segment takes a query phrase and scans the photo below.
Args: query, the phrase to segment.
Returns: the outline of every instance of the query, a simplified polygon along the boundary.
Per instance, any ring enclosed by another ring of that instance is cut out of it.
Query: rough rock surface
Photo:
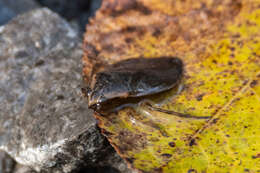
[[[137,171],[135,170],[129,169],[125,161],[123,161],[121,157],[115,152],[113,148],[111,148],[109,154],[104,157],[102,161],[99,162],[100,167],[99,167],[97,172],[104,173],[137,173]]]
[[[2,25],[4,24],[17,15],[28,11],[36,8],[39,7],[38,3],[37,3],[33,0],[0,0],[0,25]]]
[[[18,164],[17,164],[14,169],[13,173],[38,173],[35,171],[31,168],[30,167]]]
[[[81,40],[77,38],[77,33],[61,18],[47,9],[39,9],[25,14],[16,18],[0,29],[0,105],[0,149],[5,151],[11,155],[18,163],[29,166],[37,170],[46,170],[51,169],[55,172],[69,172],[77,168],[83,163],[94,164],[102,155],[108,146],[106,140],[100,134],[96,126],[96,122],[92,115],[92,111],[87,108],[86,100],[81,95],[81,58],[82,54],[81,47]]]
[[[15,165],[15,161],[6,154],[5,152],[1,151],[0,152],[0,173],[12,173]]]

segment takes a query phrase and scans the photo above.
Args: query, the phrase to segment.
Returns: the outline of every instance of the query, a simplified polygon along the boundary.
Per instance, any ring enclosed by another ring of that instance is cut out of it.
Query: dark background
[[[47,7],[51,9],[53,11],[59,14],[66,19],[74,26],[78,28],[81,32],[82,34],[85,30],[85,26],[88,22],[89,17],[94,15],[96,10],[101,6],[102,0],[0,0],[0,25],[3,25],[17,15],[28,11],[36,8]]]

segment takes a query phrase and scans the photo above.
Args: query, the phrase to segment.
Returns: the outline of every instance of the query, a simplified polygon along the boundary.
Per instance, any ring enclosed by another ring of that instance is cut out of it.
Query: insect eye
[[[172,61],[172,63],[175,63],[181,66],[182,65],[182,61],[178,58],[173,58]]]
[[[96,104],[94,104],[89,107],[90,108],[96,111],[100,110],[101,109],[101,105],[98,103]]]
[[[101,106],[98,102],[96,105],[96,109],[99,110],[100,110]]]

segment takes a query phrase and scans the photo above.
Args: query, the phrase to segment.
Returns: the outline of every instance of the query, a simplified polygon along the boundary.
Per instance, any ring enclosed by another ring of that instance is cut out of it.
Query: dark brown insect
[[[143,97],[159,93],[170,89],[176,86],[180,81],[182,76],[183,70],[183,63],[179,58],[175,57],[161,57],[159,58],[134,58],[121,61],[111,65],[106,66],[100,71],[94,74],[92,77],[89,89],[87,94],[88,96],[88,106],[93,109],[97,112],[103,112],[112,107],[117,106],[128,101],[138,100]],[[155,108],[148,104],[147,105],[151,108],[155,110],[170,114],[174,114],[178,116],[187,117],[192,117],[192,116],[171,111],[167,111],[159,108]]]

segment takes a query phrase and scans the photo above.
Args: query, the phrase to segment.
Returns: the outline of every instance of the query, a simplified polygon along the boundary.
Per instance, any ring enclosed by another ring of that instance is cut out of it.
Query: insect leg
[[[167,114],[174,115],[180,117],[187,118],[202,119],[208,119],[212,117],[210,116],[193,116],[189,114],[186,114],[173,111],[167,110],[152,106],[149,102],[146,102],[146,105],[152,110],[165,113]]]
[[[178,86],[177,92],[176,95],[180,94],[184,88],[183,84],[181,82]]]

